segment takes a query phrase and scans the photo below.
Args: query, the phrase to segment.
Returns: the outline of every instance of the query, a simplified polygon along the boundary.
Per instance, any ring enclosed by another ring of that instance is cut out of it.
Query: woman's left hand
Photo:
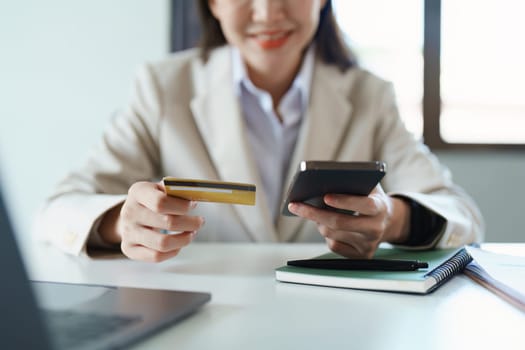
[[[296,215],[316,222],[319,232],[325,239],[330,249],[336,253],[351,258],[372,258],[380,242],[403,242],[408,238],[410,215],[410,209],[407,203],[398,198],[388,196],[379,185],[367,196],[346,195],[338,194],[328,194],[324,196],[325,203],[332,207],[353,211],[358,213],[357,215],[343,214],[321,209],[299,202],[290,203],[289,210]]]

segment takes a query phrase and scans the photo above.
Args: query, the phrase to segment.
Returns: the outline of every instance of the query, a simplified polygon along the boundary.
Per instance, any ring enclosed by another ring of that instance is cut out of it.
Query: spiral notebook
[[[461,272],[472,259],[464,248],[431,250],[425,251],[410,251],[393,248],[379,248],[373,258],[380,259],[418,260],[428,262],[428,268],[421,269],[414,271],[375,271],[318,269],[298,267],[285,265],[276,269],[275,276],[278,281],[285,282],[334,287],[406,293],[425,294],[433,291],[457,274]],[[327,253],[313,259],[332,259],[337,258],[346,259],[333,253]]]

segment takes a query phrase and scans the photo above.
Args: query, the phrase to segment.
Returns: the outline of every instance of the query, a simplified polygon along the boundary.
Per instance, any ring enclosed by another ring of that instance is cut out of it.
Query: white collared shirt
[[[263,189],[268,200],[269,209],[275,224],[280,214],[281,195],[290,160],[294,150],[302,120],[307,109],[314,64],[314,50],[312,46],[306,51],[301,68],[288,91],[284,95],[276,109],[282,119],[282,124],[274,110],[271,94],[256,87],[250,80],[238,49],[232,48],[233,77],[234,89],[239,97],[248,133],[248,138],[252,153],[256,162]]]

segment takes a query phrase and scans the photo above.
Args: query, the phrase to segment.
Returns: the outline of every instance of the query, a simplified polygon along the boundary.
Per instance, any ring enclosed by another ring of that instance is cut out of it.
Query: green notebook
[[[286,265],[276,269],[276,280],[285,282],[324,286],[370,290],[424,294],[431,292],[461,271],[472,259],[464,248],[448,249],[440,249],[425,251],[410,251],[392,248],[379,248],[373,258],[380,259],[418,260],[428,262],[428,268],[411,271],[397,271],[393,272],[385,271],[339,270],[318,269],[290,266]],[[315,258],[337,258],[346,259],[333,253],[329,253]]]

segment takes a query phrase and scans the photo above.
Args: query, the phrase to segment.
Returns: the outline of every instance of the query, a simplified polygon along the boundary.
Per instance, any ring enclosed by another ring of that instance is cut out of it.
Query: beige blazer
[[[44,237],[65,251],[74,254],[84,251],[88,237],[96,227],[99,218],[112,207],[123,201],[131,184],[143,180],[158,180],[164,176],[255,183],[258,188],[255,207],[199,202],[194,214],[204,216],[207,222],[197,235],[197,241],[288,242],[323,241],[314,224],[295,217],[280,217],[277,224],[273,224],[246,135],[240,104],[233,87],[230,48],[224,47],[214,51],[206,65],[201,61],[196,50],[177,53],[158,63],[144,65],[138,73],[129,105],[115,118],[98,146],[80,169],[73,171],[59,184],[41,212],[36,226]],[[481,215],[475,205],[463,191],[454,185],[449,172],[441,166],[433,155],[407,131],[399,117],[392,88],[390,84],[361,69],[353,68],[344,73],[317,60],[314,69],[310,99],[287,176],[284,192],[300,160],[330,160],[353,161],[381,160],[387,162],[387,174],[381,184],[387,193],[408,196],[447,219],[447,225],[435,244],[440,247],[454,246],[481,239],[483,231]]]

